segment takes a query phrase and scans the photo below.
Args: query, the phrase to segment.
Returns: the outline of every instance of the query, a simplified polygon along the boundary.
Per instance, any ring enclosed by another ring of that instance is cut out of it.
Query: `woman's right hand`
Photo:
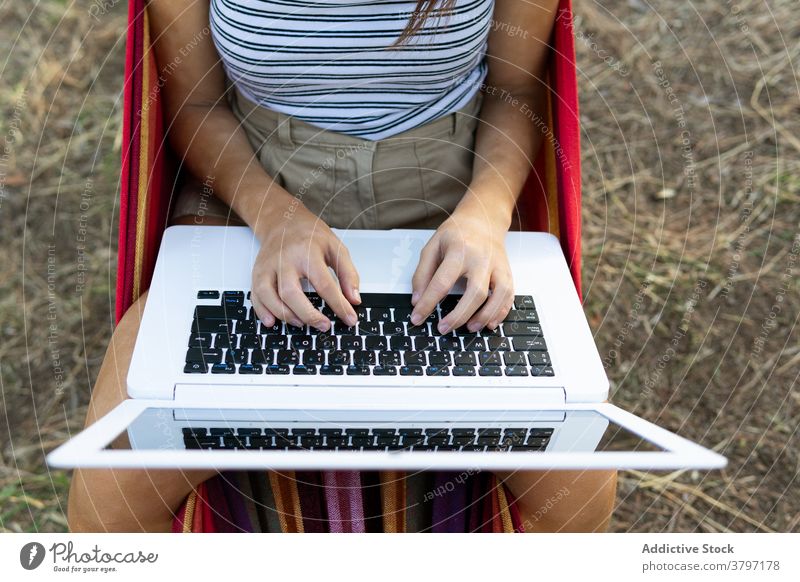
[[[307,324],[321,331],[329,331],[332,322],[313,306],[303,291],[301,280],[306,278],[336,315],[349,326],[356,325],[357,316],[351,304],[360,304],[359,277],[348,250],[327,224],[298,202],[292,212],[279,215],[278,219],[261,217],[253,229],[262,244],[253,269],[251,299],[257,316],[267,326],[273,326],[277,318],[298,327]],[[336,274],[334,278],[331,267]]]

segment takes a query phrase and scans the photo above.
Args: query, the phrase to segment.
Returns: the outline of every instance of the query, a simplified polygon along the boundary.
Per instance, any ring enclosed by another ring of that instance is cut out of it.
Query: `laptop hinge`
[[[175,389],[175,402],[184,405],[194,405],[236,407],[258,407],[282,409],[353,410],[378,409],[407,410],[475,410],[526,410],[539,407],[561,407],[566,403],[565,390],[561,387],[544,388],[508,387],[485,388],[467,387],[380,387],[360,385],[356,386],[285,386],[255,387],[251,385],[228,385],[176,384]]]

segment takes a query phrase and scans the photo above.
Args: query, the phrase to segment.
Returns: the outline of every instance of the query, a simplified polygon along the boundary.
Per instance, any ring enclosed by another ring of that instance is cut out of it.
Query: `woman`
[[[185,190],[173,206],[173,224],[247,224],[262,243],[253,271],[252,299],[258,317],[268,326],[278,319],[327,331],[331,323],[303,295],[299,281],[305,276],[341,319],[354,324],[359,296],[358,272],[331,228],[436,228],[436,232],[422,252],[412,283],[413,323],[422,321],[461,276],[467,281],[464,299],[438,325],[441,333],[465,325],[472,331],[499,325],[513,304],[513,281],[502,240],[513,221],[515,203],[542,139],[533,121],[544,117],[546,95],[542,77],[558,0],[530,3],[522,0],[316,1],[289,0],[247,1],[151,0],[148,11],[161,77],[172,145],[193,175],[203,183],[203,194]],[[172,515],[193,487],[216,473],[212,471],[129,471],[76,470],[69,499],[69,522],[73,531],[120,530],[169,531]],[[616,472],[525,472],[499,474],[516,497],[526,531],[601,531],[607,528],[616,487]],[[91,398],[87,427],[126,397],[125,379],[145,296],[127,312],[115,332]],[[567,492],[570,503],[547,503],[555,494]]]

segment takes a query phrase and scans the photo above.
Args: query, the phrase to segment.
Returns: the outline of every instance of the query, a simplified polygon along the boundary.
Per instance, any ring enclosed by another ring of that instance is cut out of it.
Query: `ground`
[[[622,473],[612,531],[800,531],[798,416],[800,412],[797,272],[800,268],[800,103],[796,67],[800,53],[800,25],[794,0],[757,1],[575,0],[575,32],[578,57],[582,130],[584,306],[612,384],[611,401],[729,457],[728,468],[712,472]],[[125,24],[125,2],[6,2],[0,6],[0,244],[0,531],[64,531],[68,473],[44,470],[43,455],[81,428],[91,387],[113,328]]]

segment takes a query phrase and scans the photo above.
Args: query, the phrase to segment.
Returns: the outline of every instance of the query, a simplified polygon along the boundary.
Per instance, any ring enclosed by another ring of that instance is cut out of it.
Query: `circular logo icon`
[[[37,542],[30,542],[23,546],[20,552],[20,562],[23,568],[27,570],[33,570],[40,566],[45,557],[45,549],[43,545]]]

